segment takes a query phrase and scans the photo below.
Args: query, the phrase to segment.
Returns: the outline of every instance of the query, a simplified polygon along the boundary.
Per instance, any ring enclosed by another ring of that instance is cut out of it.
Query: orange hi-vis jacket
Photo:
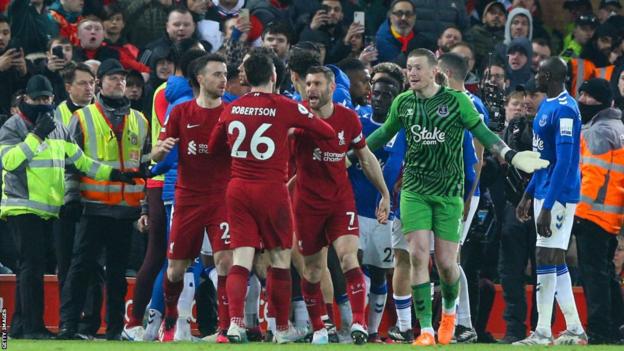
[[[123,125],[122,139],[118,140],[114,131],[100,104],[96,102],[76,111],[74,115],[83,130],[84,144],[84,153],[90,157],[102,163],[123,171],[138,171],[141,164],[149,161],[149,155],[144,154],[144,145],[149,141],[148,121],[140,112],[132,109],[124,118]],[[140,207],[140,202],[144,197],[145,180],[139,178],[135,179],[136,184],[132,185],[120,182],[106,181],[98,181],[85,177],[81,177],[80,190],[84,202],[110,205]]]
[[[618,235],[624,221],[624,124],[621,120],[621,111],[610,108],[600,112],[587,124],[583,127],[581,139],[581,197],[576,209],[576,216],[595,223],[607,232]]]
[[[612,65],[599,68],[594,65],[591,61],[579,58],[575,58],[569,61],[571,72],[571,82],[569,91],[572,96],[576,97],[579,89],[583,82],[593,78],[602,78],[608,80],[610,80],[615,67]]]

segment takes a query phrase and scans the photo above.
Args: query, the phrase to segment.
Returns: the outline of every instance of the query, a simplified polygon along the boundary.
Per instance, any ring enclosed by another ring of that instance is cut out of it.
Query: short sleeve
[[[178,106],[174,107],[171,112],[164,126],[162,127],[159,139],[163,140],[170,137],[173,138],[179,138],[179,127],[180,113],[181,109],[178,104]]]
[[[554,117],[553,126],[555,137],[556,144],[574,143],[575,130],[579,127],[574,125],[580,122],[575,113],[570,107],[565,107],[558,110]]]
[[[366,141],[362,131],[363,128],[361,122],[355,113],[352,113],[352,118],[353,122],[350,124],[353,126],[352,135],[353,137],[351,141],[351,146],[356,149],[363,149],[366,145]]]
[[[482,121],[481,114],[479,113],[470,99],[465,93],[459,92],[455,94],[459,106],[461,119],[462,123],[466,129],[471,130],[475,127]]]

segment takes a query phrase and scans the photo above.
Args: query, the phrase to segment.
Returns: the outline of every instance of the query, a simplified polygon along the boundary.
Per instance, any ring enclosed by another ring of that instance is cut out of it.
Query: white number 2
[[[250,150],[255,159],[262,160],[266,160],[272,157],[272,156],[275,151],[275,143],[271,138],[262,135],[271,127],[271,123],[262,123],[252,136],[250,143]],[[246,158],[249,152],[240,150],[241,145],[247,133],[245,125],[239,121],[232,121],[228,127],[228,133],[233,134],[235,130],[239,133],[236,138],[232,147],[231,156],[237,158]],[[259,151],[260,145],[266,145],[266,151],[262,152]]]
[[[220,224],[220,228],[223,232],[221,239],[227,245],[231,244],[230,243],[229,225],[227,222],[223,222]]]

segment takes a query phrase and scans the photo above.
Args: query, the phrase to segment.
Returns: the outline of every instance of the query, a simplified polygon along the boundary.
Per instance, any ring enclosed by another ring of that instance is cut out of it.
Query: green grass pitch
[[[293,344],[281,345],[261,343],[253,343],[241,345],[220,345],[204,343],[168,343],[164,344],[156,343],[105,342],[101,341],[37,341],[9,340],[7,350],[40,351],[44,350],[59,351],[139,351],[147,350],[178,351],[263,351],[310,351],[314,350],[333,351],[353,351],[357,350],[366,351],[377,350],[381,351],[386,350],[390,351],[399,350],[414,350],[418,348],[409,345],[370,344],[361,346],[345,344],[332,344],[325,346],[318,346],[303,344]],[[561,346],[539,347],[516,347],[507,345],[487,344],[473,344],[471,345],[455,345],[430,347],[429,349],[439,351],[445,350],[466,351],[531,350],[570,351],[600,351],[605,350],[610,351],[623,350],[623,346]]]

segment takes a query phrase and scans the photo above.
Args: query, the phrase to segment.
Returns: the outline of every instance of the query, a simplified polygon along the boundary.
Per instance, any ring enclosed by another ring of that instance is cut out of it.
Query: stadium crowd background
[[[620,1],[456,0],[417,0],[392,2],[387,0],[314,1],[294,0],[135,0],[81,1],[12,0],[0,4],[0,78],[0,111],[2,122],[19,111],[30,78],[38,74],[47,77],[53,89],[55,106],[68,100],[70,114],[96,97],[91,90],[101,89],[95,78],[117,68],[99,66],[104,61],[116,58],[128,72],[125,95],[133,108],[143,113],[150,122],[163,123],[163,109],[180,97],[171,82],[165,92],[158,88],[172,77],[190,77],[192,73],[184,70],[185,52],[198,48],[226,55],[228,68],[225,101],[232,101],[249,90],[239,76],[242,59],[251,48],[261,46],[272,48],[288,70],[297,70],[293,65],[306,63],[290,61],[299,49],[316,52],[322,64],[331,65],[338,78],[339,102],[361,114],[370,113],[371,75],[380,71],[406,86],[403,74],[408,53],[414,48],[427,48],[439,55],[452,51],[466,58],[471,69],[466,82],[467,89],[484,100],[494,123],[500,123],[498,130],[518,150],[531,149],[531,140],[524,137],[544,94],[537,91],[533,77],[540,63],[549,57],[559,55],[569,64],[567,90],[575,97],[584,81],[601,77],[609,81],[615,107],[624,109],[624,12]],[[520,195],[513,185],[524,184],[522,179],[510,179],[492,156],[485,158],[481,186],[484,194],[468,238],[462,250],[462,264],[469,280],[472,316],[479,342],[495,342],[485,329],[495,283],[502,283],[506,303],[507,343],[526,337],[524,284],[535,284],[534,257],[535,229],[531,223],[523,225],[509,214],[507,202],[517,204]],[[66,274],[74,255],[62,226],[42,242],[46,255],[40,259],[46,274]],[[131,232],[122,233],[132,240],[126,247],[131,251],[124,270],[127,277],[135,276],[149,255],[146,214],[137,211],[128,218],[138,221]],[[624,307],[621,289],[618,296],[613,296],[612,321],[599,332],[590,330],[590,342],[618,342],[624,335]],[[618,234],[616,245],[610,244],[609,255],[599,258],[612,261],[608,272],[600,272],[610,280],[606,286],[624,288],[624,239]],[[18,271],[18,252],[8,226],[2,221],[0,225],[0,275]],[[582,280],[573,237],[567,259],[574,285],[592,284]],[[64,206],[60,216],[79,218],[83,209]],[[289,75],[281,85],[282,94],[292,96],[296,93]],[[101,291],[92,294],[88,304],[101,305]],[[364,11],[364,26],[354,22],[354,13]],[[85,75],[79,63],[84,63],[93,73]],[[205,326],[204,335],[215,330]],[[17,330],[12,337],[25,337]]]

